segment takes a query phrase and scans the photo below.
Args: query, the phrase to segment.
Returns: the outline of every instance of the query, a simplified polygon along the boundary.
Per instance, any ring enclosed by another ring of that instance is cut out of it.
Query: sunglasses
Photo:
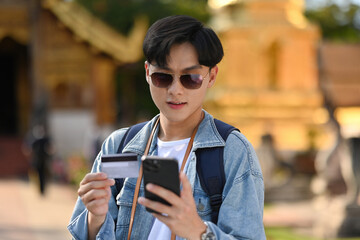
[[[185,74],[180,76],[180,81],[183,86],[187,89],[197,89],[201,87],[203,80],[204,79],[205,79],[209,72],[204,76],[203,76],[199,74]],[[160,88],[165,88],[170,87],[174,79],[174,75],[172,74],[157,72],[155,72],[150,75],[153,85]]]

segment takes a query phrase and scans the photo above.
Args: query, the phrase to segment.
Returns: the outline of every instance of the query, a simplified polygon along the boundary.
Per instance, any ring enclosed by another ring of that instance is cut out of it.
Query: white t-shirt
[[[158,156],[164,157],[168,157],[177,159],[179,164],[179,171],[183,160],[190,138],[180,140],[172,141],[165,141],[167,142],[161,141],[158,137],[157,141],[158,151]],[[155,219],[155,220],[150,233],[148,237],[148,240],[169,240],[171,237],[171,232],[169,228],[167,226],[157,219]]]

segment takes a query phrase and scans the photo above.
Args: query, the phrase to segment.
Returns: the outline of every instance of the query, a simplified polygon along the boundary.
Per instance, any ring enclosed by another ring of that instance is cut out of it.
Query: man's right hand
[[[111,191],[110,186],[114,185],[115,183],[114,179],[108,179],[105,173],[100,172],[98,173],[90,173],[85,176],[81,182],[78,190],[78,194],[81,199],[83,203],[89,211],[88,219],[89,227],[89,239],[94,239],[101,226],[105,220],[108,209],[108,203],[110,199],[111,195]]]

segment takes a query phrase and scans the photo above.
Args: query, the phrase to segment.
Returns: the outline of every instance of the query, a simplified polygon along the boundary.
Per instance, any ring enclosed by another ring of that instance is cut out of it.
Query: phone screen
[[[144,185],[151,183],[161,186],[173,192],[179,196],[180,194],[180,185],[179,174],[178,161],[173,158],[166,158],[155,156],[145,156],[142,163],[143,165],[143,169]],[[154,201],[158,201],[164,204],[170,205],[168,202],[156,195],[150,192],[145,189],[145,197],[149,199]],[[146,208],[150,212],[156,212],[148,208]]]

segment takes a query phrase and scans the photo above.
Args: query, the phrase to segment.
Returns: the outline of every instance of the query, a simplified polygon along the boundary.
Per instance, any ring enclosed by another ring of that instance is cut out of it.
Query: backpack
[[[203,148],[197,149],[195,153],[197,158],[196,169],[202,187],[209,197],[212,211],[211,216],[211,221],[216,224],[217,222],[219,210],[222,203],[222,193],[225,182],[225,175],[223,162],[223,153],[224,147],[211,147],[209,148]],[[126,144],[149,122],[143,122],[129,127],[121,141],[118,148],[117,153],[121,153]],[[225,142],[228,136],[233,130],[240,131],[236,128],[228,124],[216,119],[214,119],[215,124],[218,131]],[[115,187],[113,191],[113,195],[116,196],[123,187],[124,179],[115,179]]]

